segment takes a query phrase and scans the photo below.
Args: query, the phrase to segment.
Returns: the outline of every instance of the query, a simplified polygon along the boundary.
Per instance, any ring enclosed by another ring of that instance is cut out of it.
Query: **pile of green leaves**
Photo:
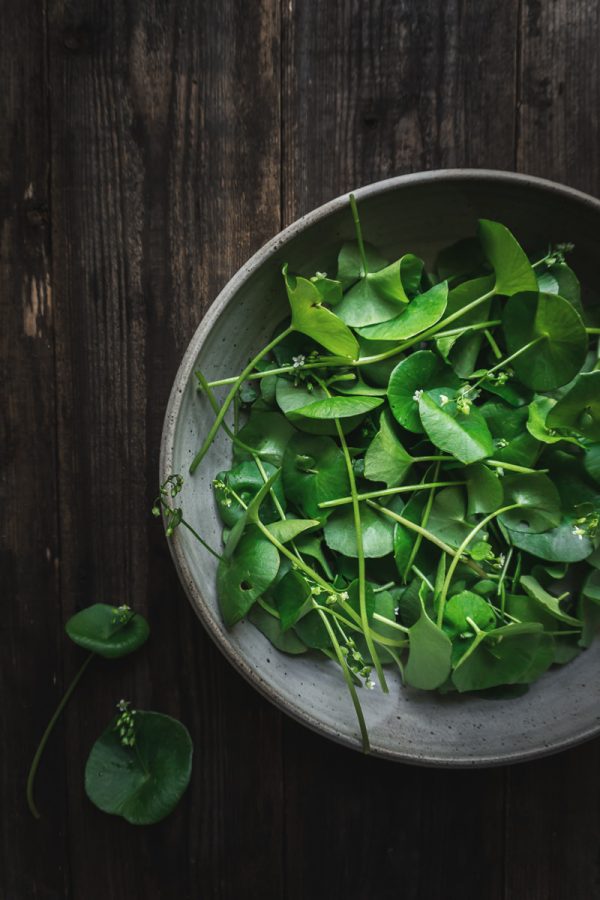
[[[350,197],[358,240],[341,246],[335,278],[323,273],[293,276],[282,270],[291,316],[240,375],[210,383],[198,372],[199,386],[215,409],[215,421],[190,469],[196,471],[220,426],[232,439],[233,465],[214,477],[215,499],[224,527],[217,577],[221,612],[228,628],[247,617],[282,653],[323,653],[339,664],[355,705],[365,747],[368,741],[356,687],[387,689],[384,667],[397,666],[405,684],[419,689],[464,692],[531,683],[554,664],[565,664],[590,643],[600,614],[600,370],[596,337],[582,304],[579,280],[564,259],[571,246],[559,245],[533,263],[506,226],[481,219],[476,237],[461,240],[439,253],[431,272],[410,252],[393,261],[363,242],[356,205]],[[224,385],[230,390],[220,404],[212,391]],[[179,525],[181,510],[169,514]]]

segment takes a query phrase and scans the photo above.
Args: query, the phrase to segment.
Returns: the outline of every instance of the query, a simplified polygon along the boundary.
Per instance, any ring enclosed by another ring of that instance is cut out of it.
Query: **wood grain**
[[[159,524],[149,514],[157,489],[158,451],[164,408],[179,359],[203,312],[243,260],[279,228],[279,22],[277,5],[268,1],[243,11],[239,4],[89,3],[52,4],[50,23],[53,158],[52,187],[57,356],[62,602],[65,617],[92,600],[127,602],[148,614],[153,636],[143,651],[122,663],[100,666],[68,719],[68,744],[74,763],[68,774],[73,897],[196,897],[199,883],[208,896],[235,896],[242,871],[278,896],[281,883],[281,763],[279,714],[242,683],[208,641],[178,587]],[[131,697],[139,707],[166,711],[187,723],[196,743],[195,775],[186,800],[166,823],[152,829],[132,829],[95,811],[82,794],[82,769],[93,738],[107,725],[119,696]],[[263,854],[264,834],[269,834],[273,852]],[[252,808],[254,827],[249,830],[246,810]]]
[[[600,194],[599,64],[600,11],[594,0],[481,0],[332,0],[180,1],[118,0],[7,0],[2,6],[0,128],[0,348],[4,393],[0,440],[4,609],[0,663],[0,694],[4,722],[0,774],[4,816],[0,836],[1,900],[128,898],[197,900],[347,898],[354,900],[481,898],[488,900],[587,900],[600,894],[600,744],[596,742],[551,759],[508,770],[450,772],[419,769],[366,758],[328,742],[277,713],[225,663],[199,626],[178,584],[161,531],[149,514],[156,486],[162,414],[179,360],[201,316],[233,272],[279,228],[333,196],[392,174],[448,166],[516,167]],[[188,794],[172,816],[156,827],[138,830],[98,812],[84,797],[83,768],[92,742],[108,722],[121,695],[184,720],[195,740],[194,776]],[[82,655],[63,636],[62,621],[91,601],[128,602],[149,616],[152,640],[131,659],[93,665],[51,743],[39,777],[40,823],[28,817],[23,798],[25,771],[37,739]]]
[[[69,877],[63,729],[59,729],[42,766],[35,796],[43,819],[37,823],[25,805],[25,778],[35,747],[62,692],[63,674],[62,633],[59,594],[59,545],[57,519],[54,334],[50,252],[48,174],[50,164],[44,7],[33,0],[5,8],[0,36],[0,212],[0,356],[3,403],[0,419],[0,477],[2,584],[2,618],[0,626],[0,695],[2,699],[0,778],[3,813],[0,840],[1,894],[7,898],[59,898],[65,896]]]

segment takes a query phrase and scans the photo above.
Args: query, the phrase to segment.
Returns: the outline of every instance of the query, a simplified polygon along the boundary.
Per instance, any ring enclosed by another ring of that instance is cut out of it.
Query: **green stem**
[[[493,459],[487,459],[483,461],[488,465],[499,468],[524,474],[548,473],[549,469],[534,469],[506,462]]]
[[[34,796],[34,788],[36,776],[42,756],[49,738],[63,710],[67,704],[79,682],[91,661],[96,654],[92,652],[88,656],[75,676],[68,687],[47,726],[43,734],[32,761],[27,780],[26,787],[26,793],[27,803],[30,811],[36,819],[40,819],[40,814],[36,806]]]
[[[441,590],[439,604],[437,621],[438,627],[442,626],[443,617],[447,595],[451,584],[454,573],[466,549],[473,538],[491,521],[495,518],[513,509],[518,508],[519,504],[510,504],[491,513],[482,519],[468,534],[463,540],[450,564]]]
[[[368,275],[368,267],[362,232],[355,196],[350,193],[349,200],[355,229],[361,262],[363,269],[363,273],[361,277]]]
[[[486,328],[483,333],[494,355],[498,360],[502,359],[502,352],[490,331]]]
[[[424,490],[430,490],[441,487],[464,485],[466,481],[443,481],[430,483],[406,485],[397,487],[357,494],[357,499],[360,501],[379,498],[389,496],[410,492]],[[324,501],[318,504],[319,508],[331,508],[349,504],[353,501],[353,497],[349,496],[329,501]]]
[[[423,536],[418,534],[416,540],[410,552],[403,576],[404,581],[406,582],[407,575],[416,558],[421,546]],[[421,527],[426,529],[434,501],[435,489],[428,496],[421,521]],[[438,478],[440,466],[439,460],[435,466],[434,475],[434,482]]]
[[[335,422],[337,431],[344,457],[351,489],[353,513],[357,547],[359,582],[359,605],[361,621],[368,650],[375,667],[382,691],[387,694],[388,689],[385,677],[378,654],[371,637],[366,606],[366,570],[360,509],[354,472],[348,447],[340,421],[336,417]]]
[[[193,474],[208,451],[220,426],[227,411],[240,387],[251,373],[257,363],[276,346],[294,331],[291,325],[282,332],[262,349],[250,362],[236,380],[232,386],[202,446],[196,455],[190,467],[190,474]]]
[[[336,636],[329,622],[326,614],[321,610],[317,610],[327,631],[343,673],[352,701],[356,714],[359,725],[361,736],[363,749],[365,753],[369,753],[370,747],[368,732],[362,709],[350,672]]]
[[[474,390],[492,375],[528,351],[535,346],[541,341],[547,339],[547,335],[541,335],[531,341],[487,371],[484,376],[480,378],[472,385],[467,389],[470,391]]]
[[[253,456],[260,456],[259,452],[254,448],[246,444],[238,438],[236,433],[237,429],[234,423],[234,431],[231,430],[225,421],[221,421],[221,426],[226,434],[233,443],[241,449]],[[208,382],[201,372],[197,371],[195,374],[215,414],[218,414],[220,408],[218,403],[211,388],[211,383]],[[236,413],[237,407],[237,403],[234,402],[234,414]],[[237,394],[234,400],[237,401]]]
[[[409,633],[409,629],[392,620],[389,619],[377,613],[373,613],[373,619],[384,624],[387,626],[397,629],[405,633]]]
[[[588,327],[585,329],[588,334],[593,335],[600,335],[600,327]]]
[[[452,557],[456,557],[457,552],[451,547],[432,533],[402,516],[369,500],[367,504],[380,513],[390,518],[434,544]],[[479,566],[472,560],[466,559],[462,561],[481,577],[489,578],[489,575]]]
[[[200,543],[207,551],[211,553],[214,557],[220,561],[224,558],[208,544],[195,530],[186,520],[182,518],[181,523]]]
[[[501,320],[490,320],[479,323],[473,323],[473,324],[441,332],[437,332],[435,336],[436,339],[454,336],[455,335],[459,335],[468,331],[485,330],[497,326],[501,324]]]

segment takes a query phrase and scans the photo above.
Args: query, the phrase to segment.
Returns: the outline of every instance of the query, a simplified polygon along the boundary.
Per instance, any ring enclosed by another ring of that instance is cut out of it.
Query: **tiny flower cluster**
[[[231,490],[227,484],[221,479],[215,478],[212,483],[215,490],[223,493],[220,499],[224,506],[229,508],[232,504],[232,499]]]
[[[117,704],[117,708],[120,713],[113,729],[119,733],[120,744],[125,747],[133,747],[136,741],[135,734],[135,721],[136,711],[130,709],[131,704],[128,700],[121,699]]]
[[[175,529],[181,522],[183,518],[183,512],[181,508],[177,507],[171,507],[168,502],[168,498],[174,498],[179,494],[183,487],[184,481],[182,475],[176,474],[168,477],[159,488],[159,494],[154,503],[152,510],[152,515],[159,517],[161,513],[161,507],[164,511],[166,520],[166,525],[165,532],[167,537],[171,537]]]
[[[112,623],[115,624],[125,625],[130,621],[134,614],[132,610],[129,606],[124,604],[113,608],[112,612],[113,614]]]
[[[594,511],[576,519],[571,532],[581,540],[585,537],[590,538],[595,538],[600,527],[600,513]]]
[[[371,678],[372,667],[366,663],[355,642],[352,638],[348,637],[344,646],[340,648],[342,653],[345,658],[347,666],[351,673],[360,678],[365,678],[364,684],[367,689],[371,690],[375,687],[375,683]]]

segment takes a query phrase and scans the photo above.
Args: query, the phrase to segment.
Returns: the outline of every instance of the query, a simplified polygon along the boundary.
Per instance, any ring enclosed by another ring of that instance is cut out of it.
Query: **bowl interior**
[[[600,644],[596,644],[571,663],[548,673],[519,698],[490,700],[481,696],[441,696],[403,688],[390,669],[390,694],[384,695],[377,689],[361,697],[374,753],[399,760],[432,765],[488,765],[519,760],[554,751],[590,737],[600,729],[596,695],[600,689]],[[581,278],[588,304],[596,299],[588,286],[597,257],[600,228],[600,203],[573,191],[541,181],[501,173],[445,172],[393,179],[356,191],[365,237],[392,259],[411,250],[431,264],[438,249],[473,232],[480,216],[500,220],[511,229],[529,252],[542,255],[549,242],[572,241],[577,246],[571,263]],[[211,379],[237,374],[270,336],[287,311],[280,271],[286,261],[294,273],[311,274],[317,270],[335,273],[335,259],[342,241],[354,238],[347,198],[340,198],[300,220],[272,241],[241,270],[225,288],[193,338],[175,382],[165,424],[160,479],[175,471],[187,475],[189,464],[214,418],[207,402],[196,393],[194,371],[199,368]],[[274,703],[309,726],[349,746],[361,747],[354,712],[338,667],[314,654],[295,658],[277,652],[253,626],[244,621],[228,632],[220,620],[215,587],[216,560],[181,527],[172,538],[172,550],[180,576],[199,617],[231,662]],[[186,477],[181,499],[186,518],[214,546],[219,546],[221,530],[210,484],[216,473],[230,465],[231,447],[221,431],[195,477]]]

